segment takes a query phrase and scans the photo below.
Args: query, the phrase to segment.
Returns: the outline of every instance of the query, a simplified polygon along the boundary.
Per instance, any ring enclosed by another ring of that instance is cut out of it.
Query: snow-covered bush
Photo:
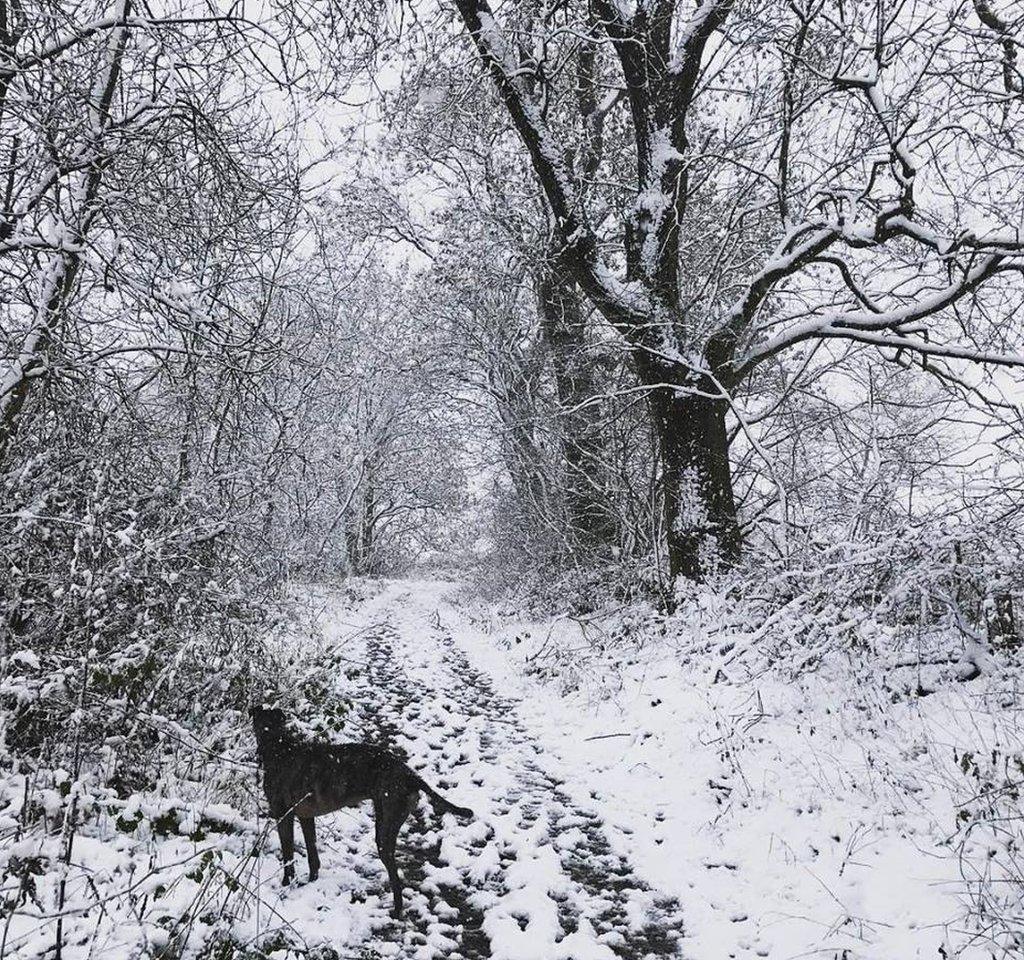
[[[787,651],[807,653],[796,661],[804,667],[814,662],[814,655],[837,649],[861,650],[866,655],[885,657],[909,649],[928,654],[964,655],[973,663],[990,647],[1012,647],[1018,640],[1012,612],[1024,599],[1024,536],[1017,523],[977,516],[965,519],[891,528],[859,539],[807,543],[783,561],[770,562],[762,556],[726,581],[725,593],[749,609],[753,627],[759,634],[753,646],[774,663],[785,663]]]
[[[1024,792],[1024,743],[1019,738],[1015,744],[983,751],[965,751],[954,756],[962,777],[955,787],[959,809],[955,844],[959,854],[967,902],[981,938],[991,943],[1001,956],[1012,956],[1024,949],[1024,814],[1021,803]]]
[[[206,712],[243,704],[253,659],[258,653],[256,628],[265,614],[254,556],[242,554],[229,512],[206,492],[176,481],[171,460],[160,454],[159,437],[146,436],[128,419],[106,418],[82,405],[57,420],[40,418],[22,433],[17,457],[0,475],[0,500],[6,505],[0,525],[4,630],[1,691],[4,706],[6,747],[19,757],[74,768],[103,754],[108,776],[128,787],[159,775],[152,755],[155,715],[184,719],[198,709]]]

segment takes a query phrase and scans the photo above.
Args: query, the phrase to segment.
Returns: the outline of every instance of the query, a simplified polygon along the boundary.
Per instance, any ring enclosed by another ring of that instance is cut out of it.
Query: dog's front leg
[[[277,823],[284,869],[283,885],[288,885],[294,877],[294,814],[290,811],[278,818]]]
[[[305,843],[309,868],[309,881],[315,881],[318,876],[320,865],[316,843],[315,821],[313,817],[300,818],[300,823]]]

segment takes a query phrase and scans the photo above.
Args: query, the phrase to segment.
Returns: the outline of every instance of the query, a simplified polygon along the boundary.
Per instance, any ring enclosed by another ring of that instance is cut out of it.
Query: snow
[[[458,584],[434,581],[381,583],[368,599],[325,588],[308,588],[318,627],[287,641],[308,669],[324,672],[325,695],[352,701],[339,739],[387,739],[429,783],[476,814],[468,823],[422,808],[399,840],[400,866],[407,875],[408,920],[396,925],[385,916],[390,900],[366,808],[319,819],[320,880],[308,884],[300,846],[297,885],[282,887],[272,824],[254,815],[255,770],[238,770],[235,795],[251,797],[241,808],[194,791],[116,800],[87,778],[70,785],[89,817],[73,844],[65,910],[65,958],[127,958],[175,942],[189,958],[217,934],[299,951],[321,944],[409,957],[490,956],[504,960],[611,960],[620,955],[715,957],[979,958],[992,955],[967,925],[962,871],[987,862],[984,835],[953,841],[972,784],[963,780],[965,757],[1020,750],[1019,695],[989,688],[984,679],[949,684],[938,670],[897,683],[895,661],[872,675],[837,657],[797,679],[759,668],[745,676],[739,655],[764,642],[765,629],[718,642],[719,658],[688,654],[701,623],[672,622],[662,634],[644,633],[639,609],[615,642],[593,643],[603,627],[562,616],[534,623],[471,598]],[[55,888],[62,870],[38,875],[36,892],[11,918],[5,956],[25,960],[52,947]],[[1,849],[0,872],[37,857],[61,858],[60,829],[27,835]],[[25,797],[25,777],[13,776],[1,785],[0,828],[9,836]],[[55,788],[33,796],[59,828],[63,795]],[[470,937],[489,940],[489,954],[473,953]],[[99,913],[93,889],[107,895]]]
[[[717,13],[716,8],[720,6],[715,0],[703,0],[688,21],[679,25],[674,42],[675,50],[669,65],[670,72],[679,73],[686,67],[688,58],[692,55],[690,47],[695,36],[704,29],[708,18]]]
[[[653,886],[680,899],[686,920],[685,956],[820,956],[874,958],[990,955],[983,942],[970,947],[964,931],[960,865],[947,844],[957,819],[950,767],[953,745],[977,744],[976,707],[960,689],[891,703],[882,690],[851,690],[849,674],[839,670],[788,683],[765,675],[755,683],[711,683],[707,672],[681,666],[673,649],[643,650],[629,662],[595,661],[577,690],[559,692],[526,676],[523,669],[556,632],[567,645],[579,643],[565,623],[542,625],[511,622],[486,635],[454,605],[444,605],[439,616],[460,626],[453,633],[473,662],[498,678],[505,695],[514,695],[527,722],[577,799],[598,809],[618,849]]]

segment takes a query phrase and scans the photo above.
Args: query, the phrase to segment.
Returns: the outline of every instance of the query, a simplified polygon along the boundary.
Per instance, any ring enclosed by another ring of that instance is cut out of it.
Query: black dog
[[[284,867],[284,884],[294,879],[294,817],[298,817],[305,840],[311,881],[317,878],[320,864],[316,846],[314,818],[369,799],[373,800],[377,849],[389,876],[394,902],[393,917],[402,916],[402,881],[395,862],[395,847],[400,828],[416,804],[418,792],[424,791],[437,811],[463,817],[473,817],[472,810],[454,805],[426,783],[399,758],[385,750],[366,744],[329,745],[304,742],[288,733],[284,711],[276,708],[255,707],[250,711],[256,736],[258,757],[265,770],[264,787],[272,818],[277,820]]]

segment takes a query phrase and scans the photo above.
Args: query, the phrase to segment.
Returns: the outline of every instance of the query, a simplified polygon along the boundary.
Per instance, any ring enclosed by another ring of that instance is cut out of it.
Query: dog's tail
[[[451,813],[461,818],[469,818],[474,816],[473,810],[455,805],[428,784],[419,775],[413,774],[417,786],[429,797],[434,809],[441,813]]]

